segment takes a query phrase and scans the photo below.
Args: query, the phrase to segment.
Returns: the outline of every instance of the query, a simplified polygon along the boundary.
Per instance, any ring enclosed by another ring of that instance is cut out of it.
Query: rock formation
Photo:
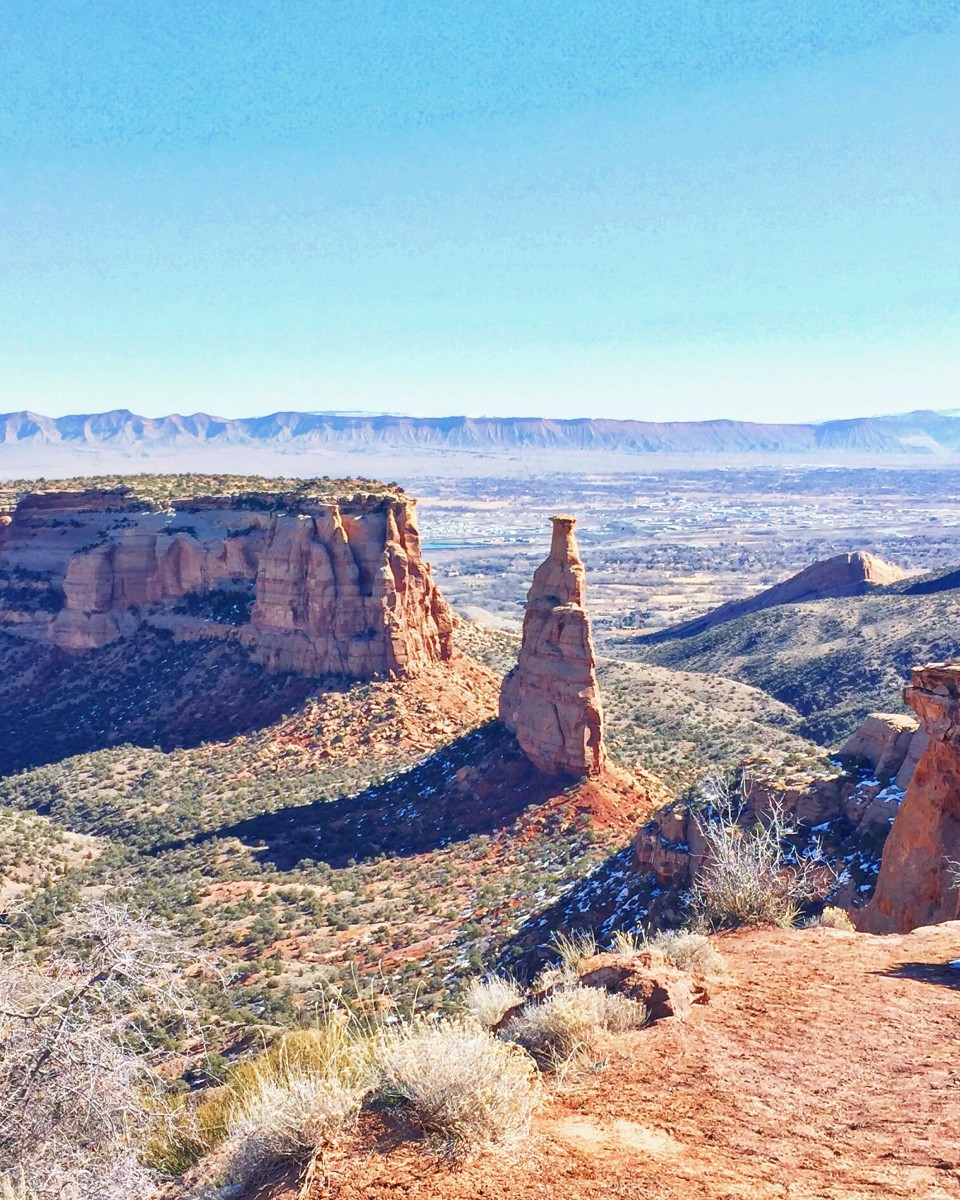
[[[941,664],[915,668],[903,696],[919,717],[928,740],[886,841],[875,895],[857,923],[859,929],[873,933],[906,932],[919,926],[953,919],[960,915],[955,869],[951,864],[960,860],[960,665]]]
[[[0,539],[0,630],[77,652],[92,649],[133,633],[144,624],[171,631],[177,638],[235,637],[272,671],[367,678],[376,675],[411,676],[452,654],[452,617],[422,559],[412,500],[397,491],[362,492],[329,499],[308,492],[248,492],[148,501],[129,487],[105,492],[54,492],[21,496]]]
[[[855,551],[813,563],[788,579],[751,597],[726,603],[696,619],[673,627],[668,631],[670,636],[692,636],[744,615],[780,605],[801,603],[829,598],[860,595],[876,587],[889,585],[906,578],[907,573],[897,565],[888,563],[864,551]]]
[[[927,734],[920,730],[920,721],[908,714],[872,713],[866,717],[858,728],[837,752],[840,759],[849,759],[867,766],[884,782],[894,780],[897,786],[905,790],[909,783],[921,752],[927,741]]]
[[[521,648],[517,665],[504,680],[500,705],[501,721],[513,731],[529,760],[544,773],[578,777],[599,775],[604,770],[603,718],[595,667],[595,656],[585,604],[585,570],[573,533],[575,518],[567,516],[554,516],[550,556],[537,568],[527,597]]]

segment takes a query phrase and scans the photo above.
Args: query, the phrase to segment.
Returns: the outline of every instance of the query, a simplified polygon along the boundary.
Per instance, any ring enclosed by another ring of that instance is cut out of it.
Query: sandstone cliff
[[[131,634],[144,625],[169,630],[178,638],[223,637],[239,639],[269,670],[366,678],[376,675],[410,676],[452,654],[452,617],[421,557],[413,500],[390,489],[327,497],[302,485],[295,491],[256,491],[144,499],[144,488],[21,495],[0,534],[0,630],[72,651],[90,650]]]
[[[754,596],[724,604],[700,617],[672,628],[667,632],[671,636],[692,636],[744,615],[780,605],[801,603],[829,598],[860,595],[876,587],[889,585],[905,578],[907,573],[897,565],[888,563],[864,551],[856,551],[813,563],[795,575]]]
[[[955,864],[960,858],[960,665],[931,665],[915,669],[903,696],[920,718],[922,730],[929,736],[885,845],[876,891],[857,924],[860,929],[873,933],[905,932],[922,925],[951,920],[960,913]]]
[[[514,732],[522,749],[534,765],[545,773],[578,777],[599,775],[607,762],[603,742],[603,715],[596,675],[594,651],[585,603],[585,572],[573,531],[576,519],[568,516],[553,517],[552,545],[548,558],[537,568],[527,598],[521,648],[517,665],[504,681],[500,705],[501,721]]]
[[[858,728],[836,753],[840,759],[849,759],[869,767],[884,782],[894,781],[897,787],[906,790],[928,738],[916,718],[908,714],[871,713],[867,716]]]

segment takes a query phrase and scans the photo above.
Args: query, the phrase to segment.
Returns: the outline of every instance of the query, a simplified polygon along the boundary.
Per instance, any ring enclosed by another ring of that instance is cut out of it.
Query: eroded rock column
[[[603,771],[606,760],[603,738],[603,715],[596,674],[595,655],[585,603],[585,570],[574,535],[575,518],[561,515],[554,517],[550,556],[537,568],[527,597],[521,649],[517,665],[504,681],[500,704],[501,721],[515,734],[522,750],[537,768],[547,773],[574,777],[597,776]]]

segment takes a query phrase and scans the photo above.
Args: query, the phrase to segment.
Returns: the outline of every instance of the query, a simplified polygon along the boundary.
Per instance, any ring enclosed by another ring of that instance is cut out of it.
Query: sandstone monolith
[[[603,738],[603,715],[597,680],[595,655],[585,603],[585,570],[574,535],[575,518],[561,515],[554,517],[550,556],[537,568],[527,597],[521,648],[517,665],[504,680],[500,705],[500,718],[514,733],[527,758],[542,772],[579,778],[602,774],[606,760]]]

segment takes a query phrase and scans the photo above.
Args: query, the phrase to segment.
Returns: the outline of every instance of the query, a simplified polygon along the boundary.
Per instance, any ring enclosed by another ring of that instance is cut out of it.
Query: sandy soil
[[[960,921],[899,937],[873,937],[830,930],[741,932],[721,939],[730,974],[685,1024],[668,1021],[617,1041],[604,1065],[581,1078],[576,1089],[550,1101],[536,1121],[532,1142],[510,1154],[485,1154],[471,1163],[453,1166],[372,1116],[364,1117],[357,1140],[338,1161],[327,1161],[309,1200],[382,1200],[403,1197],[431,1200],[537,1200],[552,1198],[622,1197],[649,1200],[872,1200],[880,1198],[960,1199],[960,973],[943,965],[960,956]]]

